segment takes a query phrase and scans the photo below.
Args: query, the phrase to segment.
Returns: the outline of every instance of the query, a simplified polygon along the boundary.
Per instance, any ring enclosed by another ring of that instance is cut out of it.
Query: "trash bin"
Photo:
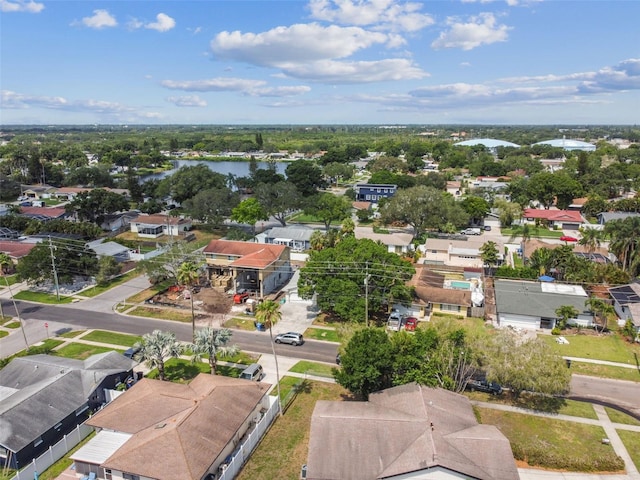
[[[265,331],[265,325],[263,323],[257,322],[256,325],[256,330],[259,331]]]
[[[571,368],[571,359],[565,359],[567,367],[567,368]]]

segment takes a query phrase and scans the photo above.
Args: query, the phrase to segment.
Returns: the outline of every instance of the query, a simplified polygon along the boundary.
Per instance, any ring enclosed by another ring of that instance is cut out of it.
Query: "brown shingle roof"
[[[368,480],[391,477],[412,472],[423,472],[440,467],[474,478],[489,480],[511,480],[519,477],[509,442],[495,426],[478,425],[469,401],[466,397],[446,390],[429,388],[412,383],[371,394],[369,402],[340,402],[318,401],[311,420],[307,476],[308,480],[319,480],[345,478],[352,480]]]
[[[415,289],[416,296],[425,303],[458,305],[468,307],[472,307],[471,296],[471,291],[465,290],[439,288],[437,287],[425,287],[417,286]]]
[[[20,207],[20,213],[26,215],[40,215],[45,216],[51,218],[60,218],[66,214],[65,208],[45,207]]]
[[[223,240],[212,240],[204,249],[205,254],[227,255],[233,257],[239,258],[230,264],[237,267],[264,268],[278,260],[287,247],[282,245],[254,243],[250,242],[233,241]]]
[[[104,463],[103,467],[110,468],[160,480],[189,479],[200,479],[238,431],[265,395],[270,385],[214,375],[200,374],[188,385],[144,379],[91,418],[86,423],[92,426],[133,434],[131,438]]]

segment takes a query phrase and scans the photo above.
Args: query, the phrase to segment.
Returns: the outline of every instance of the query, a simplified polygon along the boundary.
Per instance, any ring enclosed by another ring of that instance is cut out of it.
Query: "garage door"
[[[506,327],[510,326],[514,328],[539,329],[540,325],[541,318],[539,317],[528,316],[511,314],[498,314],[499,325],[502,327]]]

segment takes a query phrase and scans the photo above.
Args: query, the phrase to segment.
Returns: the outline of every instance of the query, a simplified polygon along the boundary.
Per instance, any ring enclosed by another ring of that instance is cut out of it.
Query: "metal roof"
[[[566,150],[571,150],[596,151],[596,146],[590,143],[577,140],[561,138],[559,139],[555,139],[538,142],[532,145],[549,145],[549,146],[562,148]]]
[[[89,442],[76,451],[70,458],[75,461],[99,465],[103,463],[131,438],[132,434],[102,430]]]
[[[460,142],[454,144],[454,146],[471,146],[482,145],[488,148],[509,147],[520,148],[520,145],[511,142],[494,139],[486,138],[479,139],[473,139]]]

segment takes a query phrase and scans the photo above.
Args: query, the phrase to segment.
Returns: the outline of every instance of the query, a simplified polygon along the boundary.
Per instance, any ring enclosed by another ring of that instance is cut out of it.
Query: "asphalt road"
[[[178,340],[190,341],[192,337],[192,329],[191,324],[163,320],[124,316],[119,314],[80,309],[77,304],[71,307],[36,304],[26,302],[16,301],[20,315],[25,321],[25,331],[29,344],[33,344],[52,336],[58,328],[73,327],[87,329],[103,329],[139,335],[158,329],[174,332]],[[301,359],[334,363],[337,350],[336,344],[311,340],[306,340],[302,346],[276,345],[276,353],[288,356],[294,356]],[[242,350],[259,353],[271,353],[271,344],[268,332],[253,332],[234,330],[233,340]],[[2,339],[0,356],[4,357],[25,349],[25,341],[19,331]],[[8,315],[15,312],[12,301],[2,300],[2,308]],[[46,323],[49,327],[45,328]]]

